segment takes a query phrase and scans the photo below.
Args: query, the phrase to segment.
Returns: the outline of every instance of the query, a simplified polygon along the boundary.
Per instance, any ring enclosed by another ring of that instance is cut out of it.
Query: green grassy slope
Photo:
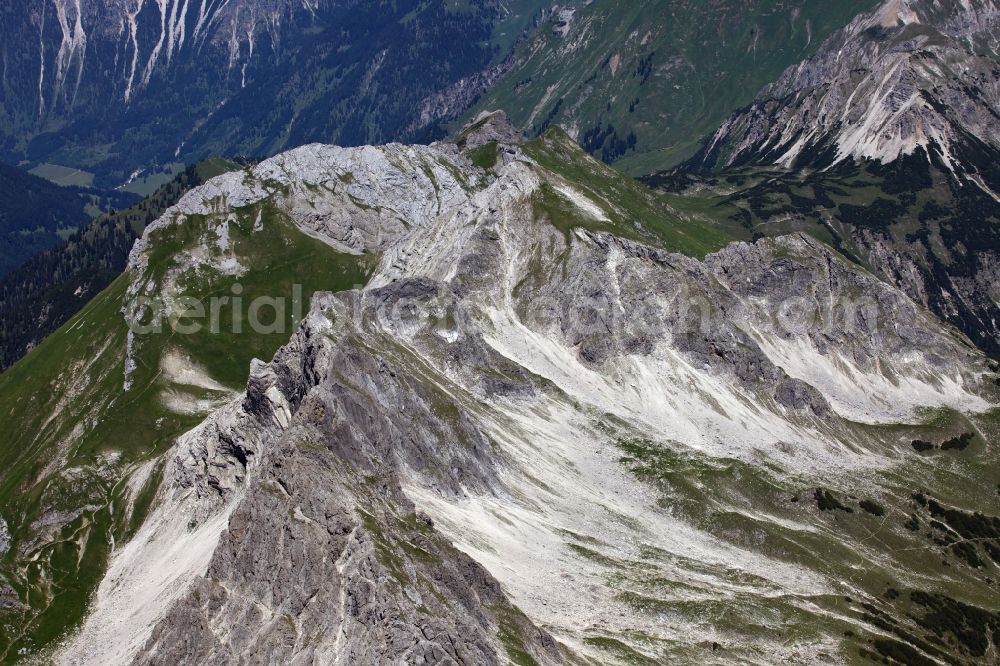
[[[223,317],[219,334],[181,335],[167,326],[162,332],[135,336],[133,388],[123,391],[128,330],[121,310],[131,276],[123,274],[83,309],[0,378],[0,430],[6,435],[0,450],[0,513],[10,527],[12,547],[0,560],[0,595],[7,601],[0,613],[0,661],[10,663],[22,649],[32,655],[82,619],[89,597],[102,575],[113,543],[122,541],[138,526],[155,490],[158,466],[137,493],[123,482],[144,463],[157,460],[179,435],[203,420],[205,413],[176,408],[178,397],[215,404],[231,395],[225,390],[207,390],[173,383],[163,367],[167,353],[190,359],[227,390],[239,391],[245,383],[251,358],[269,359],[292,333],[295,313],[289,308],[274,334],[232,333],[232,309]],[[372,257],[340,255],[325,244],[298,232],[282,214],[266,202],[238,212],[230,227],[231,245],[248,271],[238,279],[247,303],[257,296],[291,297],[293,283],[301,285],[305,304],[315,291],[349,289],[366,281]],[[184,250],[203,245],[212,226],[202,217],[156,232],[159,249],[147,270],[162,275],[171,270]],[[179,294],[202,300],[231,290],[237,279],[199,270],[184,280]],[[261,320],[272,321],[270,312],[262,312]]]
[[[236,163],[216,158],[211,158],[184,170],[149,196],[132,206],[100,216],[72,235],[65,244],[34,256],[17,269],[0,278],[0,371],[13,364],[35,344],[54,331],[118,276],[124,268],[133,242],[149,224],[190,189],[219,174],[238,168]]]
[[[524,152],[546,170],[562,178],[602,208],[607,218],[607,222],[586,221],[581,218],[555,189],[544,185],[536,201],[536,208],[552,223],[561,228],[583,227],[603,231],[699,258],[739,238],[741,227],[730,220],[703,215],[680,198],[673,200],[589,156],[560,127],[551,127],[541,136],[525,145]]]
[[[570,129],[588,151],[632,174],[648,173],[673,166],[694,153],[700,140],[713,131],[735,109],[750,103],[761,87],[775,79],[787,67],[809,56],[827,35],[877,3],[873,0],[842,0],[820,3],[797,0],[768,0],[742,1],[648,0],[627,3],[600,0],[578,10],[565,37],[555,34],[553,21],[543,25],[536,36],[520,47],[516,66],[478,102],[471,115],[483,109],[504,109],[518,127],[536,133],[555,123]]]

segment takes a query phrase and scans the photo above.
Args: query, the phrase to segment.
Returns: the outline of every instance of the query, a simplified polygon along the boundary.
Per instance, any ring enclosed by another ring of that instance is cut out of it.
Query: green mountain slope
[[[616,170],[592,159],[559,127],[550,127],[543,135],[525,146],[525,153],[544,168],[563,177],[595,200],[607,205],[608,220],[602,224],[584,224],[571,209],[567,210],[561,196],[551,189],[544,190],[539,202],[540,209],[547,211],[551,223],[568,229],[584,226],[590,229],[608,231],[619,236],[645,242],[667,250],[701,258],[740,237],[743,230],[737,222],[723,219],[721,223],[709,216],[700,215],[683,201],[659,194]]]
[[[110,284],[123,270],[133,243],[147,225],[161,215],[165,209],[176,203],[186,191],[216,175],[237,167],[235,163],[217,159],[210,159],[185,170],[145,199],[131,207],[102,215],[71,235],[64,244],[33,256],[17,269],[0,278],[0,371],[9,367],[34,346],[63,324],[92,298]]]
[[[513,68],[481,99],[474,109],[504,109],[519,128],[535,133],[554,123],[562,125],[591,153],[631,173],[642,174],[671,167],[696,152],[700,139],[713,131],[734,109],[750,103],[761,86],[775,79],[788,66],[811,54],[830,32],[848,23],[856,14],[875,5],[874,0],[840,0],[823,3],[783,0],[725,0],[709,2],[678,0],[648,0],[626,3],[598,0],[575,10],[559,12],[541,26],[537,36],[518,48]]]
[[[77,314],[0,377],[0,426],[6,434],[0,453],[0,512],[6,521],[12,546],[0,559],[6,620],[0,633],[0,661],[13,663],[22,649],[29,655],[63,634],[82,618],[114,544],[126,541],[142,521],[160,480],[160,458],[179,436],[244,385],[252,358],[269,358],[287,339],[296,312],[289,308],[273,334],[232,334],[232,314],[225,320],[221,334],[174,335],[170,327],[128,340],[128,326],[120,311],[128,304],[127,290],[133,275],[121,275]],[[347,289],[365,281],[366,259],[342,255],[289,226],[280,212],[264,205],[243,211],[229,229],[236,256],[255,268],[240,276],[239,283],[248,302],[259,295],[293,296],[293,285],[300,285],[304,305],[317,289]],[[154,239],[164,249],[148,267],[149,274],[164,275],[186,249],[196,249],[212,230],[193,219],[185,228],[169,229]],[[207,276],[201,281],[188,281],[176,296],[203,299],[229,291],[235,279]],[[168,370],[176,363],[205,369],[213,378],[209,387],[189,385]],[[128,351],[130,355],[129,391],[123,391]],[[267,231],[252,231],[259,221]]]

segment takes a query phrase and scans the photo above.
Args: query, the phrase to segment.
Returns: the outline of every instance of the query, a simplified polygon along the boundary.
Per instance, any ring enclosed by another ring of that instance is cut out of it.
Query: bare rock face
[[[538,630],[512,608],[494,578],[416,517],[414,508],[395,481],[393,468],[372,455],[367,446],[383,436],[403,450],[405,443],[372,397],[317,388],[311,391],[290,429],[258,462],[262,472],[232,514],[204,577],[196,578],[189,591],[157,625],[134,663],[279,663],[310,662],[364,664],[507,664],[497,631],[509,632],[540,663],[562,663],[562,658],[552,639]]]
[[[505,462],[474,422],[452,408],[446,393],[412,375],[405,365],[372,353],[371,344],[379,345],[377,321],[402,303],[441,298],[434,285],[421,280],[395,283],[365,295],[354,293],[318,298],[308,319],[270,364],[254,363],[245,396],[218,412],[181,442],[170,467],[162,508],[133,543],[138,561],[155,556],[167,534],[180,527],[177,548],[194,549],[194,541],[209,541],[199,565],[181,573],[122,567],[89,623],[67,652],[65,660],[131,661],[141,664],[182,663],[293,663],[301,660],[358,664],[505,664],[512,649],[542,664],[566,663],[565,651],[514,608],[493,576],[436,532],[427,516],[421,518],[399,484],[402,477],[415,475],[444,495],[457,499],[471,492],[502,492],[497,468]],[[115,642],[100,643],[108,619],[156,594],[148,627],[132,614]],[[455,353],[483,364],[495,359],[482,343],[468,342]]]
[[[458,145],[464,149],[471,150],[492,142],[503,144],[514,145],[522,143],[524,139],[523,134],[513,126],[504,111],[483,111],[459,136]]]
[[[448,398],[411,375],[404,366],[372,354],[368,344],[377,344],[376,321],[404,300],[413,303],[441,297],[432,283],[397,282],[364,296],[352,293],[319,299],[310,318],[270,365],[255,364],[244,400],[217,430],[200,435],[175,467],[177,489],[194,489],[205,519],[229,503],[231,513],[204,575],[193,579],[189,590],[158,622],[134,663],[237,663],[247,660],[284,664],[301,660],[361,664],[504,664],[509,646],[497,640],[500,633],[539,663],[564,663],[565,657],[550,636],[536,628],[510,604],[496,580],[421,519],[398,483],[401,474],[418,475],[444,495],[458,498],[469,492],[501,492],[496,468],[503,463],[474,422],[448,407]],[[368,343],[359,345],[347,329],[332,337],[334,311],[346,321],[360,320]],[[470,342],[455,352],[483,363],[491,361],[490,351]],[[245,439],[244,422],[256,423]]]

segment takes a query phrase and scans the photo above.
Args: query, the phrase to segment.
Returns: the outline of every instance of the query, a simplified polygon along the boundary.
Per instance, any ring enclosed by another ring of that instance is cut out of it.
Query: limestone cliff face
[[[847,651],[840,626],[859,621],[836,601],[848,594],[867,599],[880,592],[843,575],[841,559],[812,555],[861,548],[891,578],[909,576],[910,564],[874,542],[823,527],[830,518],[794,491],[822,485],[904,507],[892,478],[906,474],[913,450],[888,423],[913,422],[914,410],[928,406],[972,414],[991,408],[985,361],[961,338],[901,292],[804,236],[731,244],[705,256],[687,256],[648,240],[645,215],[657,205],[651,192],[637,215],[631,188],[557,134],[529,143],[485,143],[467,135],[468,155],[452,144],[346,149],[310,145],[267,161],[244,174],[221,177],[185,197],[137,244],[129,267],[133,293],[176,293],[200,271],[239,270],[240,257],[191,249],[219,243],[216,224],[264,199],[301,229],[343,251],[372,254],[378,261],[366,286],[314,297],[308,314],[273,360],[254,362],[246,388],[177,441],[169,455],[153,511],[132,540],[117,549],[82,628],[56,653],[56,661],[114,663],[561,664],[589,658],[618,664],[637,658],[697,660],[724,648],[726,658],[807,661]],[[794,645],[768,631],[743,631],[774,613],[797,617],[814,629]],[[157,269],[159,241],[209,228],[175,259],[188,278]],[[720,604],[732,609],[730,619],[706,624],[700,617]],[[493,116],[487,131],[516,141]],[[961,571],[956,579],[979,585],[976,571]],[[920,539],[900,527],[888,539]]]

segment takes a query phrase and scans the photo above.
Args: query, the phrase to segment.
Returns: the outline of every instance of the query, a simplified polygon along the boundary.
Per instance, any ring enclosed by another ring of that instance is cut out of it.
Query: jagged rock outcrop
[[[245,495],[238,499],[206,572],[157,624],[134,663],[236,663],[249,659],[265,663],[308,661],[351,664],[506,664],[505,647],[496,637],[502,631],[539,663],[565,663],[552,638],[535,628],[511,606],[496,580],[418,517],[413,505],[399,487],[397,466],[404,464],[439,477],[439,487],[455,493],[498,484],[486,442],[470,424],[441,420],[427,403],[426,390],[392,365],[345,344],[312,357],[310,337],[323,334],[306,327],[271,366],[291,380],[284,389],[305,395],[293,399],[295,415],[280,438],[257,452],[247,466],[257,472]],[[258,382],[249,389],[243,407],[249,414],[261,404]],[[248,459],[218,448],[207,465]],[[342,379],[318,378],[333,372],[369,384],[355,388]],[[320,382],[307,390],[312,373]],[[393,410],[382,409],[391,397]],[[300,367],[307,374],[290,377]]]
[[[222,409],[182,440],[169,467],[162,505],[116,565],[89,621],[62,659],[69,662],[200,663],[235,663],[247,659],[276,664],[311,659],[340,663],[503,663],[512,644],[539,663],[565,663],[566,657],[549,635],[537,629],[509,603],[498,583],[483,568],[456,549],[419,516],[399,485],[402,475],[417,475],[445,496],[501,491],[496,468],[504,462],[472,422],[447,407],[447,396],[361,345],[344,329],[337,340],[334,311],[347,323],[358,318],[370,324],[404,300],[439,296],[427,284],[398,282],[372,293],[365,312],[352,312],[357,293],[319,298],[303,326],[270,364],[254,363],[245,396]],[[201,552],[195,567],[150,570],[164,539],[173,537],[173,548]],[[467,343],[465,356],[489,362],[489,351]]]
[[[524,135],[512,125],[505,112],[501,111],[484,111],[477,116],[471,125],[462,132],[458,138],[457,143],[462,149],[473,150],[490,143],[496,143],[510,145],[516,145],[524,142]]]

